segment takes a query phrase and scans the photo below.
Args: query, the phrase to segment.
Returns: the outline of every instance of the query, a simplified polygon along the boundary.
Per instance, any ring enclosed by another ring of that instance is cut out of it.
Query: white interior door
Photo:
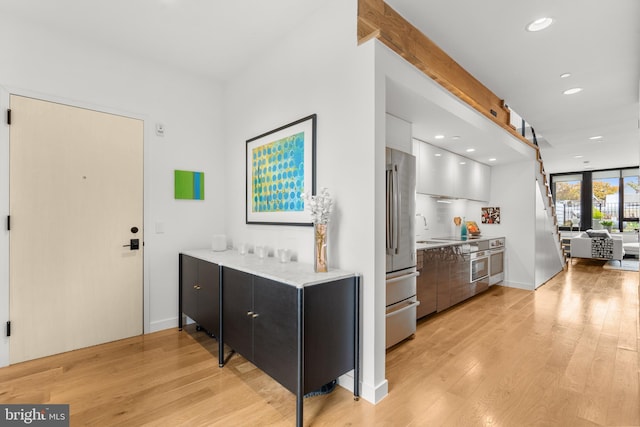
[[[10,101],[12,123],[10,127],[10,317],[11,323],[10,364],[141,334],[143,326],[143,121],[40,100],[12,95]],[[139,239],[140,250],[130,250],[130,239]]]

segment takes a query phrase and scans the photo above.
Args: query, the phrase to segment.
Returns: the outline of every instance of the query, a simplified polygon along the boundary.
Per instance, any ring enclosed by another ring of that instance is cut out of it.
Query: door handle
[[[130,244],[126,245],[123,245],[123,247],[129,247],[131,251],[132,250],[139,250],[139,239],[130,239]]]

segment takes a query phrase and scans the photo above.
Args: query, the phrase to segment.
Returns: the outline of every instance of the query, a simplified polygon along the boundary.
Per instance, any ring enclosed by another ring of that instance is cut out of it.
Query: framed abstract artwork
[[[204,172],[195,172],[191,171],[175,170],[174,173],[174,199],[204,200]]]
[[[246,224],[311,225],[310,213],[304,210],[303,193],[315,194],[315,162],[316,128],[317,116],[313,114],[253,138],[246,141]]]
[[[481,222],[484,224],[500,224],[500,207],[481,207]]]

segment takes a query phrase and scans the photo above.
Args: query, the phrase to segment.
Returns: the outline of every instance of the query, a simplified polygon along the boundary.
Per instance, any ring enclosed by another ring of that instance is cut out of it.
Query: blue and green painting
[[[204,172],[198,172],[175,170],[174,173],[174,195],[175,199],[204,200]]]
[[[299,212],[304,210],[304,203],[301,196],[304,191],[304,131],[296,134],[271,142],[252,149],[252,212]]]

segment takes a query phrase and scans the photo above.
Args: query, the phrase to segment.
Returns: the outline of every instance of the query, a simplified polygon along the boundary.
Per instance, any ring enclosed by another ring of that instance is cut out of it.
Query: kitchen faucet
[[[421,217],[423,221],[424,225],[424,230],[428,230],[428,226],[426,217],[420,213],[416,213],[416,217]]]

